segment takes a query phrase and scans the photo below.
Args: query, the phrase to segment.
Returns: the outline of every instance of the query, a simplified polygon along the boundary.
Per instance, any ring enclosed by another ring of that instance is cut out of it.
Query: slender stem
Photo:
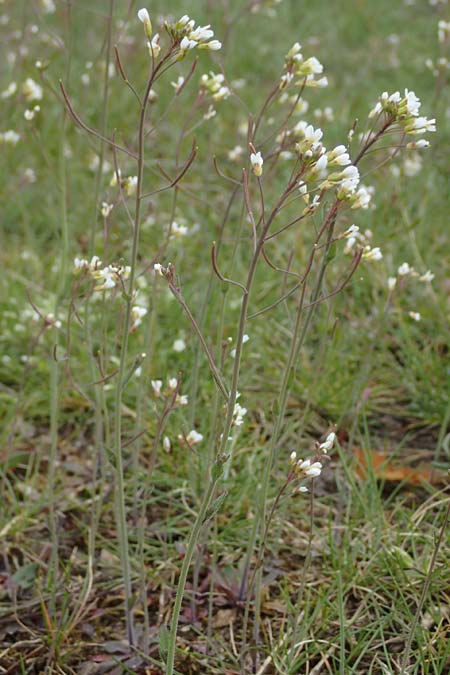
[[[187,577],[199,535],[214,493],[217,483],[217,479],[211,479],[207,491],[204,496],[197,516],[190,534],[185,555],[180,573],[176,596],[172,615],[166,667],[166,675],[173,675],[176,646],[176,638],[179,619]]]
[[[288,361],[284,371],[278,399],[278,413],[271,439],[266,462],[264,468],[260,498],[260,521],[263,532],[266,526],[266,506],[270,476],[275,456],[278,441],[284,420],[289,391],[294,375],[299,354],[304,342],[321,289],[326,267],[329,248],[331,244],[333,229],[338,209],[338,203],[336,200],[331,207],[325,220],[323,231],[328,230],[327,241],[315,288],[313,292],[311,303],[305,320],[300,331],[305,285],[299,302]],[[256,641],[258,636],[259,624],[261,591],[264,554],[263,548],[260,552],[260,562],[257,572],[255,590],[255,614],[254,635]]]
[[[107,17],[107,32],[106,45],[105,70],[103,84],[103,95],[101,116],[100,131],[101,136],[106,137],[107,110],[108,106],[109,82],[109,67],[111,58],[112,24],[114,12],[114,0],[109,0],[109,11]],[[105,151],[105,141],[101,138],[100,141],[99,159],[95,181],[94,193],[95,199],[95,212],[90,233],[89,250],[91,258],[94,253],[94,247],[96,230],[99,218],[99,211],[98,204],[103,170]]]
[[[173,295],[177,299],[190,321],[196,333],[208,361],[214,379],[221,392],[226,399],[228,398],[228,390],[218,369],[215,363],[214,358],[205,340],[201,330],[187,305],[178,288],[173,283],[169,283],[169,287]]]
[[[52,613],[56,614],[56,597],[58,569],[58,536],[55,503],[56,493],[55,484],[58,449],[58,421],[59,413],[60,381],[59,366],[56,355],[59,341],[58,329],[54,327],[53,332],[55,340],[50,365],[50,448],[47,489],[47,496],[49,508],[50,530],[52,547],[47,584],[51,592],[52,606]],[[66,275],[69,243],[68,238],[67,199],[67,172],[65,151],[66,131],[66,113],[63,109],[59,153],[59,179],[61,218],[61,240],[62,240],[59,272],[54,309],[54,315],[56,320],[66,285]],[[67,2],[67,30],[69,45],[66,69],[66,77],[70,78],[71,62],[71,3]]]
[[[408,670],[407,665],[414,637],[425,600],[431,581],[432,575],[436,562],[438,553],[446,530],[450,519],[450,501],[449,501],[442,526],[431,558],[427,575],[424,583],[414,619],[410,629],[400,669],[400,675],[407,675]]]
[[[134,624],[132,602],[132,589],[125,501],[125,487],[122,450],[121,413],[130,324],[135,282],[139,241],[140,219],[144,165],[144,133],[146,110],[154,76],[153,66],[142,103],[139,122],[137,181],[132,247],[129,282],[126,299],[126,306],[122,326],[122,339],[119,369],[116,382],[115,399],[115,424],[114,431],[117,521],[119,550],[124,584],[125,608],[127,631],[127,638],[130,644],[134,644]]]

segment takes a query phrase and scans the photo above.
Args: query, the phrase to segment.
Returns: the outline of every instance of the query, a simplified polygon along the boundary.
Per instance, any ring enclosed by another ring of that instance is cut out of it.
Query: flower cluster
[[[285,71],[280,80],[280,89],[284,89],[294,81],[295,86],[300,86],[317,87],[322,88],[328,86],[328,79],[324,76],[317,79],[315,76],[323,74],[323,66],[316,57],[311,57],[305,60],[301,52],[302,46],[297,42],[292,47],[287,54],[285,58],[284,69]]]
[[[136,193],[137,183],[138,179],[137,176],[129,176],[122,179],[120,170],[118,171],[121,188],[125,190],[127,196],[131,196]],[[116,186],[118,182],[117,179],[117,175],[115,171],[110,182],[110,186],[112,187]]]
[[[16,93],[17,89],[17,83],[13,80],[4,91],[0,94],[0,98],[4,100],[9,98],[13,96]]]
[[[157,398],[172,398],[176,390],[176,393],[175,399],[175,404],[182,406],[186,406],[188,403],[188,395],[181,395],[178,390],[179,385],[177,378],[168,378],[167,386],[163,389],[163,380],[152,380],[151,384],[153,391],[154,396]]]
[[[290,454],[290,463],[296,476],[301,479],[310,478],[314,478],[320,476],[323,466],[320,461],[313,461],[309,459],[305,460],[299,459],[297,461],[297,455],[295,451]],[[307,492],[308,488],[301,486],[298,491]]]
[[[130,266],[125,266],[121,263],[113,263],[104,267],[102,262],[98,256],[93,256],[90,262],[84,259],[75,258],[74,263],[75,271],[79,272],[83,271],[91,277],[95,282],[94,291],[101,291],[110,290],[123,283],[129,276],[131,271]]]
[[[39,105],[35,105],[32,109],[26,109],[24,112],[24,117],[26,121],[32,121],[35,117],[40,111],[40,107]]]
[[[0,132],[0,144],[1,142],[9,144],[14,145],[15,145],[19,142],[20,138],[19,134],[13,130],[8,130],[4,132]]]
[[[347,240],[344,250],[344,254],[352,254],[356,244],[362,252],[362,259],[369,262],[382,260],[383,256],[379,247],[372,247],[370,243],[369,243],[372,238],[372,231],[367,229],[364,233],[360,232],[359,227],[353,224],[339,237],[348,239]]]
[[[398,277],[418,277],[420,281],[425,282],[431,282],[434,278],[434,274],[430,270],[426,271],[422,276],[411,266],[410,266],[408,262],[404,262],[399,266],[397,271]]]
[[[178,44],[180,51],[180,58],[183,58],[185,54],[195,48],[204,49],[215,51],[220,50],[222,46],[221,42],[216,39],[210,40],[214,36],[214,32],[209,25],[195,27],[195,21],[187,15],[183,15],[175,24],[166,24],[166,29],[171,36],[174,42]]]
[[[300,120],[290,133],[297,141],[295,147],[296,151],[304,166],[302,174],[302,180],[299,184],[299,190],[309,204],[308,182],[322,180],[318,187],[320,191],[335,187],[337,199],[348,202],[352,209],[363,208],[368,208],[372,194],[370,189],[359,184],[360,176],[358,168],[352,164],[346,146],[340,144],[329,152],[322,144],[323,131],[319,128],[315,129],[312,125]],[[312,203],[305,211],[311,211],[319,205],[320,198],[317,194]],[[326,172],[336,167],[345,167],[338,171]]]
[[[450,41],[450,21],[439,20],[438,25],[438,39],[439,43],[443,44]]]
[[[22,91],[27,101],[31,102],[32,101],[42,100],[43,96],[43,91],[42,87],[38,84],[31,78],[27,78],[22,86]]]
[[[242,425],[244,421],[244,417],[247,413],[247,409],[243,407],[238,403],[236,403],[234,407],[233,414],[233,418],[232,425],[237,427],[242,426]]]
[[[334,447],[336,440],[336,433],[330,432],[323,443],[316,443],[317,456],[312,459],[297,459],[297,454],[295,451],[291,453],[290,457],[291,473],[291,477],[300,479],[315,478],[321,475],[323,466],[322,462],[318,460],[325,458],[330,450]],[[308,492],[308,488],[305,486],[301,486],[296,490],[299,492]]]
[[[135,332],[140,325],[141,325],[143,317],[147,314],[147,309],[144,307],[138,305],[134,305],[131,310],[131,317],[132,323],[130,331]]]
[[[436,131],[436,120],[427,118],[419,115],[421,103],[419,98],[411,91],[405,88],[403,98],[398,90],[390,95],[386,92],[383,92],[375,106],[369,113],[369,119],[384,113],[387,117],[391,124],[396,124],[400,126],[404,133],[414,135]]]
[[[214,102],[225,100],[230,96],[231,92],[228,86],[224,84],[225,78],[222,73],[216,74],[210,70],[209,74],[202,75],[200,82],[200,90],[208,93]]]

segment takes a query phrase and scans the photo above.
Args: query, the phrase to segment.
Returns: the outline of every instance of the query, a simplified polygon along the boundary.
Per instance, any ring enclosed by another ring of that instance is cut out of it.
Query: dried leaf
[[[436,484],[443,482],[447,478],[445,473],[434,468],[431,464],[423,463],[416,467],[406,466],[394,461],[384,452],[372,450],[363,451],[360,447],[354,449],[354,454],[357,460],[356,471],[357,475],[365,479],[370,471],[378,479],[394,482],[405,482],[411,485],[422,485],[423,483]]]
[[[213,624],[213,628],[223,628],[228,626],[235,621],[236,617],[236,609],[234,608],[232,609],[222,609],[218,610],[214,617]]]

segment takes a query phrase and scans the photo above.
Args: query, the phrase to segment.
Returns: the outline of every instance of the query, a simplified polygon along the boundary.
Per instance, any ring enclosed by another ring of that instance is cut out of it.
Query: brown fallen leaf
[[[236,618],[236,609],[222,609],[218,610],[214,617],[213,624],[213,628],[223,628],[229,626],[229,624],[234,622]]]
[[[380,451],[371,450],[365,451],[358,447],[356,447],[353,452],[357,461],[356,470],[357,475],[362,478],[366,478],[369,470],[373,472],[374,476],[378,479],[394,482],[405,482],[411,485],[420,485],[427,483],[435,485],[446,482],[447,476],[446,472],[435,469],[430,463],[422,463],[415,467],[403,465],[397,461],[393,461],[388,454]]]

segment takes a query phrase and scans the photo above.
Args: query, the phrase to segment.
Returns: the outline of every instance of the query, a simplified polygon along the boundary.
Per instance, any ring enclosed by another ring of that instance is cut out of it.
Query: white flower
[[[214,35],[214,31],[210,29],[210,25],[209,24],[205,26],[199,26],[189,33],[188,37],[192,40],[199,42],[205,41],[210,39]]]
[[[164,272],[165,270],[163,266],[159,263],[155,263],[153,267],[155,274],[159,274],[160,276],[164,276]]]
[[[74,260],[74,266],[76,271],[79,271],[85,269],[89,267],[89,264],[87,260],[76,257]]]
[[[314,462],[311,466],[304,471],[305,475],[312,478],[317,477],[321,474],[322,468],[322,463],[320,462]]]
[[[22,90],[25,96],[28,101],[42,100],[43,96],[43,91],[42,87],[38,84],[31,78],[27,78],[22,86]]]
[[[302,67],[302,74],[321,74],[323,71],[323,66],[316,57],[311,57],[303,62]]]
[[[30,121],[32,121],[40,110],[40,106],[36,105],[33,109],[28,109],[24,111],[24,116],[25,120]]]
[[[179,30],[185,27],[190,21],[190,19],[188,15],[183,15],[175,25],[175,27],[178,31]]]
[[[418,153],[412,153],[411,155],[406,157],[403,164],[403,168],[405,176],[411,177],[419,173],[422,168],[422,156]]]
[[[337,438],[335,433],[331,432],[326,438],[325,442],[324,442],[319,445],[319,449],[326,454],[328,451],[332,449],[335,443],[336,439]]]
[[[173,350],[176,352],[181,352],[185,350],[186,348],[186,344],[183,339],[178,339],[174,341],[173,346]]]
[[[150,17],[147,9],[145,8],[143,8],[138,11],[137,15],[139,19],[142,23],[148,22],[150,21]]]
[[[136,330],[138,326],[142,323],[142,319],[147,313],[147,308],[143,307],[137,305],[132,307],[131,316],[133,323],[130,330]]]
[[[137,186],[138,178],[137,176],[130,176],[124,179],[124,187],[128,196],[132,196],[136,191]]]
[[[96,255],[94,255],[91,259],[90,263],[89,264],[89,268],[92,270],[96,270],[101,267],[102,263],[101,259]]]
[[[247,409],[241,406],[239,405],[241,404],[236,403],[234,407],[233,416],[233,422],[232,422],[234,426],[240,426],[242,425],[244,421],[243,419],[247,412]]]
[[[164,436],[163,441],[163,448],[166,452],[170,452],[171,448],[171,444],[170,440],[168,436]]]
[[[328,78],[325,76],[319,79],[320,80],[315,80],[313,74],[311,74],[306,76],[306,86],[319,88],[324,88],[328,86]]]
[[[346,147],[343,145],[339,145],[329,152],[327,154],[330,165],[337,165],[346,166],[351,164],[350,157]]]
[[[436,132],[436,121],[434,118],[430,120],[428,118],[421,116],[412,119],[408,121],[404,128],[406,133],[415,134],[419,134],[429,132]]]
[[[250,158],[251,163],[253,168],[253,171],[254,175],[258,177],[262,175],[263,167],[263,163],[264,161],[262,157],[261,152],[256,152],[258,153],[251,153]]]
[[[299,460],[296,464],[296,470],[301,474],[308,477],[316,477],[320,475],[322,468],[321,462],[317,462],[311,463],[311,460]]]
[[[328,163],[328,159],[326,155],[327,154],[323,154],[317,161],[314,168],[319,174],[323,174],[326,168]]]
[[[359,232],[359,226],[352,224],[342,235],[342,237],[350,238],[354,238]]]
[[[177,378],[169,378],[168,383],[168,388],[172,391],[174,391],[176,388],[178,384]]]
[[[213,51],[217,51],[221,49],[222,48],[222,44],[219,40],[215,39],[205,44],[200,45],[199,48],[202,49],[207,49]]]
[[[191,430],[187,436],[186,440],[190,446],[194,445],[202,441],[203,439],[203,435],[199,433],[195,430]]]
[[[280,83],[280,89],[282,89],[289,85],[290,83],[294,78],[294,74],[290,72],[287,72],[281,76]]]
[[[423,282],[431,282],[435,277],[435,275],[429,270],[418,278],[420,279],[419,280]]]
[[[150,55],[153,59],[157,58],[161,50],[160,43],[159,45],[160,36],[159,38],[159,33],[156,33],[152,39],[152,40],[147,42],[148,50],[149,48]]]
[[[239,145],[238,145],[228,152],[228,157],[231,161],[235,161],[241,157],[243,153],[243,148]]]
[[[303,181],[299,181],[298,186],[299,193],[304,197],[308,197],[308,189],[307,184]]]
[[[447,41],[450,37],[450,21],[448,22],[447,22],[443,20],[439,20],[438,25],[438,39],[440,43],[443,43]]]
[[[160,380],[152,380],[151,383],[153,390],[155,396],[158,397],[161,395],[161,390],[163,382]]]
[[[370,202],[372,198],[373,188],[365,187],[366,186],[361,186],[356,192],[354,196],[353,203],[351,207],[353,209],[359,208],[366,209],[369,207]]]
[[[303,210],[302,215],[305,215],[314,213],[320,205],[320,195],[315,195],[311,203]]]
[[[430,146],[430,144],[428,140],[424,139],[418,139],[420,140],[410,142],[406,144],[407,149],[420,149],[425,148]]]
[[[17,83],[13,81],[8,86],[1,94],[0,97],[1,99],[5,99],[9,98],[15,94],[17,90]]]
[[[111,212],[114,207],[114,205],[113,204],[109,204],[106,202],[102,202],[101,212],[102,216],[106,218]]]
[[[345,181],[352,181],[355,185],[355,187],[359,184],[360,176],[359,171],[357,167],[353,165],[348,165],[342,172],[342,176]]]
[[[409,314],[409,315],[414,321],[418,322],[421,320],[421,316],[420,313],[412,311],[411,311],[407,313]]]
[[[25,169],[23,174],[24,178],[28,183],[32,183],[36,182],[36,174],[33,168],[28,167],[30,168]]]
[[[185,51],[189,51],[197,46],[197,42],[194,41],[185,36],[181,41],[180,46],[181,50]]]
[[[307,125],[304,131],[304,137],[305,141],[306,141],[312,145],[316,144],[320,141],[323,136],[323,131],[319,128],[315,130],[313,125]]]
[[[0,142],[2,142],[7,143],[12,145],[16,145],[20,139],[20,135],[16,132],[13,130],[8,130],[5,132],[0,133]]]
[[[403,262],[398,268],[398,275],[401,276],[407,276],[412,274],[414,270],[407,262]]]
[[[183,76],[179,76],[177,80],[175,82],[173,81],[171,82],[171,86],[175,89],[177,94],[178,94],[185,81],[185,79]]]
[[[420,99],[416,96],[414,92],[405,89],[405,97],[403,105],[409,115],[414,116],[418,116],[421,104]],[[399,109],[403,108],[400,104]]]
[[[53,0],[41,0],[41,3],[43,7],[43,11],[46,13],[50,14],[55,12],[56,8],[55,4]]]
[[[372,248],[369,246],[365,246],[363,251],[362,258],[363,259],[367,261],[378,261],[382,259],[383,257],[382,253],[379,247],[376,247]]]
[[[219,101],[227,99],[230,96],[231,92],[229,88],[225,83],[225,78],[222,73],[216,74],[210,70],[210,73],[202,75],[201,80],[201,88],[208,91],[214,101]]]
[[[204,119],[207,120],[211,119],[216,116],[217,113],[213,105],[210,105],[207,111],[203,116]]]
[[[175,221],[173,221],[170,230],[172,235],[181,237],[187,235],[189,231],[188,227],[184,225],[180,225]]]
[[[334,121],[334,113],[332,108],[328,106],[323,109],[315,109],[313,114],[316,119],[320,120],[324,120],[328,122],[330,122]]]
[[[392,291],[395,287],[397,283],[397,278],[395,277],[388,277],[387,282],[387,284],[389,291]]]
[[[144,31],[148,38],[150,38],[152,33],[152,26],[149,14],[147,9],[143,8],[138,11],[137,15],[139,19],[144,25]]]

